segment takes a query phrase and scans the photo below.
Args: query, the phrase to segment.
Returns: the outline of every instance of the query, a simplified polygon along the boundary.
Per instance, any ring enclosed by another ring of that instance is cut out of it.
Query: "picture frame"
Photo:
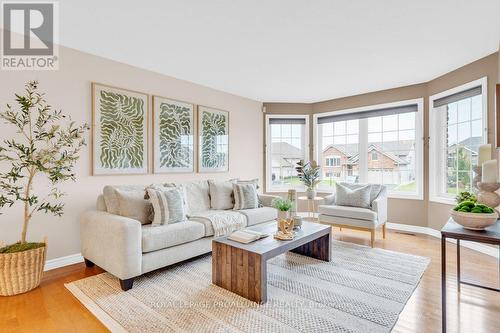
[[[229,112],[205,106],[198,106],[198,172],[202,173],[219,172],[227,172],[229,169]]]
[[[195,105],[191,103],[154,95],[153,102],[153,173],[193,173],[195,170],[194,162],[195,154],[195,146],[194,142],[195,130]]]
[[[149,158],[148,160],[148,129],[149,95],[144,93],[103,84],[92,82],[91,86],[92,94],[92,165],[93,175],[144,174],[148,173]]]

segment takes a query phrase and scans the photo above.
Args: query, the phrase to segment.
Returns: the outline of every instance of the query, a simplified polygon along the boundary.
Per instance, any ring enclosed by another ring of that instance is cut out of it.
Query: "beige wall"
[[[318,113],[335,111],[359,107],[393,102],[424,97],[424,137],[429,137],[429,108],[428,104],[429,96],[477,79],[486,76],[488,77],[488,142],[494,142],[494,121],[495,117],[494,94],[494,86],[500,77],[500,58],[497,52],[430,81],[425,83],[391,89],[309,104],[311,108],[311,114]],[[451,206],[430,202],[428,190],[429,169],[428,165],[429,155],[429,146],[424,144],[424,200],[394,199],[389,199],[388,218],[390,222],[420,226],[428,226],[439,230],[449,217],[448,213]],[[303,104],[269,103],[264,103],[267,113],[287,113],[287,108],[291,110],[308,110],[307,106]],[[313,124],[311,120],[310,125],[311,134]],[[312,157],[312,145],[309,152]]]
[[[104,185],[111,184],[149,184],[155,182],[182,181],[211,178],[226,179],[235,177],[254,178],[262,176],[263,137],[257,134],[263,131],[261,103],[205,87],[66,48],[60,48],[60,67],[59,71],[34,72],[28,71],[8,72],[0,71],[0,107],[4,107],[7,102],[13,102],[15,93],[22,93],[26,81],[36,79],[40,80],[40,88],[47,93],[46,97],[50,104],[70,115],[77,121],[91,123],[91,82],[94,81],[115,86],[187,101],[230,111],[230,132],[229,173],[199,174],[104,176],[91,176],[91,154],[90,147],[85,147],[76,168],[77,182],[64,184],[61,189],[67,192],[65,214],[61,218],[40,214],[34,216],[29,231],[29,239],[36,241],[47,235],[49,240],[48,259],[80,253],[79,218],[83,211],[94,208],[97,195],[101,192]],[[6,209],[4,215],[0,215],[0,240],[10,243],[19,240],[22,215],[21,207],[18,205],[11,209]],[[5,139],[15,135],[14,131],[8,126],[2,123],[0,127],[0,140]],[[38,180],[36,185],[42,184]]]

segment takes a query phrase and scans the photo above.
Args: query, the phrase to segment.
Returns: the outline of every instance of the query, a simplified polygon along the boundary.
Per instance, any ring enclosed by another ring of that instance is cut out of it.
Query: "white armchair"
[[[335,193],[325,197],[322,204],[318,208],[320,222],[343,228],[347,228],[368,231],[371,233],[371,247],[374,247],[375,237],[375,232],[377,228],[382,227],[384,240],[386,236],[387,208],[387,190],[385,186],[381,185],[371,185],[372,197],[371,208],[365,208],[345,206],[339,206],[335,205]],[[363,186],[366,184],[343,184],[348,186],[357,187]]]

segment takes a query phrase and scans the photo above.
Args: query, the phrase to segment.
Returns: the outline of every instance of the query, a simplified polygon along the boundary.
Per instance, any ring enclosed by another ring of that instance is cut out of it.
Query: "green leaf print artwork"
[[[188,107],[184,103],[166,102],[161,102],[159,106],[159,113],[158,117],[159,125],[159,163],[160,169],[174,169],[188,170],[192,171],[193,165],[193,142],[192,135],[193,129],[192,122],[193,106]]]
[[[201,118],[201,125],[202,129],[201,138],[200,156],[201,160],[201,168],[206,171],[214,170],[215,171],[227,171],[228,139],[228,116],[227,112],[221,111],[218,112],[202,111]]]
[[[100,151],[99,160],[102,168],[107,169],[140,169],[144,168],[145,132],[144,134],[145,111],[144,99],[102,89],[98,95],[100,110],[99,108],[100,136]]]

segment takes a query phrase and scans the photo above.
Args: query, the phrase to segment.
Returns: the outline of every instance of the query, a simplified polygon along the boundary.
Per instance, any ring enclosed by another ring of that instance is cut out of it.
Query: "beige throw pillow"
[[[152,211],[152,206],[149,201],[144,199],[143,192],[139,191],[129,191],[125,190],[115,189],[115,194],[118,204],[118,215],[126,217],[132,218],[141,222],[141,224],[146,224],[150,222],[149,217]]]
[[[225,210],[234,208],[233,195],[233,183],[230,181],[223,181],[209,180],[210,200],[212,210],[213,209],[220,210]]]

